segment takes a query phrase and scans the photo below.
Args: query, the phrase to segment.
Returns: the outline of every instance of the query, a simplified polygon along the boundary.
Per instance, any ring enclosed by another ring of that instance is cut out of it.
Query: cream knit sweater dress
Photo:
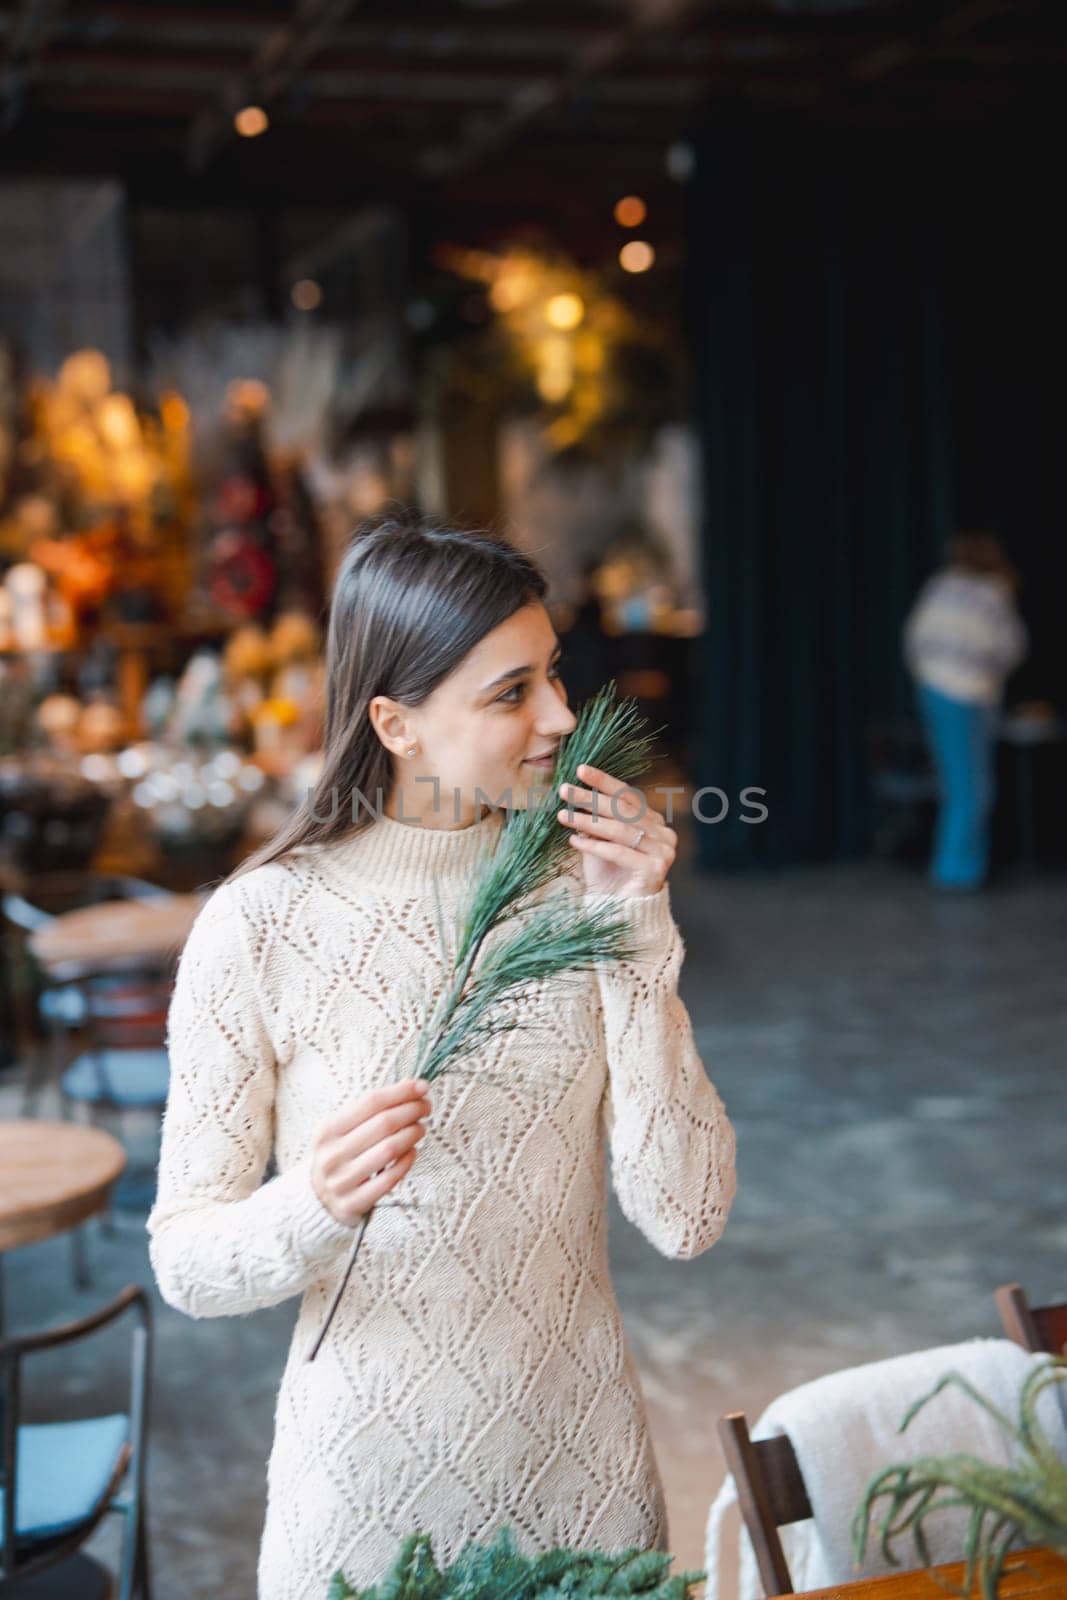
[[[539,985],[521,1010],[523,1024],[430,1084],[432,1111],[411,1172],[376,1205],[340,1308],[314,1363],[305,1358],[345,1264],[354,1231],[328,1214],[309,1182],[313,1143],[326,1116],[368,1089],[412,1074],[418,1026],[442,973],[431,883],[450,919],[466,904],[473,870],[497,840],[506,813],[496,809],[468,828],[440,830],[384,817],[342,842],[304,850],[217,887],[200,912],[181,955],[168,1024],[171,1077],[155,1202],[147,1222],[151,1262],[163,1299],[193,1317],[247,1314],[299,1294],[300,1306],[277,1401],[258,1569],[258,1600],[323,1600],[335,1568],[360,1587],[381,1580],[407,1533],[425,1530],[442,1565],[470,1538],[489,1539],[505,1521],[528,1554],[559,1544],[585,1549],[668,1548],[665,1506],[641,1389],[610,1281],[606,1248],[605,1149],[621,1208],[665,1256],[693,1258],[721,1235],[734,1192],[734,1136],[719,1096],[704,1071],[676,985],[684,952],[665,886],[655,895],[619,899],[643,947],[636,961]],[[551,892],[585,893],[577,851]],[[277,1174],[262,1181],[273,1150]]]

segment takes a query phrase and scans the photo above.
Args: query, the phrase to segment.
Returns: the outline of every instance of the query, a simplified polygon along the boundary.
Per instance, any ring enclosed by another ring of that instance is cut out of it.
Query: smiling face
[[[557,743],[576,726],[559,672],[560,646],[547,611],[540,602],[531,602],[486,635],[420,706],[406,707],[384,695],[371,700],[368,712],[379,738],[394,757],[394,789],[385,807],[387,814],[442,827],[466,826],[479,818],[488,803],[522,808],[537,801],[528,791],[547,792]],[[414,757],[406,753],[417,745]]]

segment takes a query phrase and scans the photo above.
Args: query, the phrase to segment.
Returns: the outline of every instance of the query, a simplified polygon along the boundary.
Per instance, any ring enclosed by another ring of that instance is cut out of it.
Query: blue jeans
[[[929,875],[934,883],[951,887],[977,887],[984,881],[988,866],[992,809],[995,795],[994,750],[998,715],[995,707],[957,700],[921,682],[918,686],[919,707],[939,781],[941,796]]]

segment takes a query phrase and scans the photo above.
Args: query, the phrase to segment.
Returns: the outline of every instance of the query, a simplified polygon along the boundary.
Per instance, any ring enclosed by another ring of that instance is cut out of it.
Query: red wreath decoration
[[[255,618],[264,610],[274,595],[277,581],[277,568],[271,555],[254,536],[242,530],[230,529],[217,534],[209,549],[207,560],[207,588],[214,602],[228,612],[243,619]]]

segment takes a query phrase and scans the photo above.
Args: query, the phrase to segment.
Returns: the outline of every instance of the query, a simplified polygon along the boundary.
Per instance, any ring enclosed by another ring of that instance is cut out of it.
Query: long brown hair
[[[1007,556],[998,538],[994,534],[979,532],[963,532],[957,534],[948,541],[947,558],[949,564],[978,575],[998,577],[1012,588],[1019,587],[1019,575]]]
[[[289,820],[230,874],[231,879],[300,847],[324,844],[371,825],[376,808],[390,795],[393,779],[392,756],[377,736],[367,710],[375,695],[386,695],[409,707],[421,704],[483,637],[523,606],[546,596],[547,580],[530,557],[487,532],[463,530],[403,510],[386,512],[356,528],[338,567],[330,608],[326,653],[323,760],[317,781]]]

